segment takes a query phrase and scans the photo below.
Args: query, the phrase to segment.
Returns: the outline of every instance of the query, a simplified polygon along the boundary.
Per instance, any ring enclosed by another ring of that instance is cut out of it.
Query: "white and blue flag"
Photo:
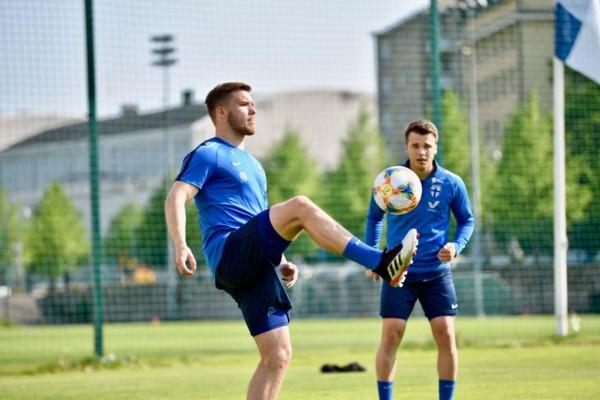
[[[555,55],[568,66],[600,84],[600,0],[557,0],[555,8]]]

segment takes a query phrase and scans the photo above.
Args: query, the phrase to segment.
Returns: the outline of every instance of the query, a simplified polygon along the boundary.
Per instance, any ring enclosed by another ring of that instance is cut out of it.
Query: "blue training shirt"
[[[434,172],[422,182],[423,193],[420,202],[414,210],[406,214],[401,215],[387,214],[387,245],[389,249],[398,245],[410,229],[415,228],[419,234],[419,243],[416,256],[409,270],[417,272],[430,272],[449,268],[449,263],[444,264],[437,258],[437,254],[448,241],[448,230],[450,222],[450,213],[454,215],[457,225],[454,243],[457,255],[464,249],[474,230],[474,220],[465,184],[459,176],[443,168],[434,161]],[[368,245],[377,246],[380,241],[383,222],[385,213],[379,208],[371,195],[371,200],[366,221],[366,228],[365,241]],[[405,166],[409,167],[409,162],[405,162]]]
[[[216,269],[221,257],[225,241],[229,234],[243,225],[259,213],[268,207],[266,175],[259,161],[246,151],[238,148],[218,137],[214,137],[202,143],[184,158],[181,170],[176,179],[194,186],[199,189],[194,199],[198,211],[200,225],[203,237],[202,251],[206,258],[214,278]]]

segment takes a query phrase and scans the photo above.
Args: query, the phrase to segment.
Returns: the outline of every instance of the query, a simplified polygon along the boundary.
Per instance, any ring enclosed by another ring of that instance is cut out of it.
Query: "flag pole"
[[[555,56],[553,62],[553,93],[554,111],[553,126],[554,190],[554,295],[556,326],[556,336],[566,336],[568,332],[568,301],[567,278],[567,250],[568,246],[566,212],[566,197],[565,184],[566,180],[565,169],[565,130],[564,83],[564,64]]]

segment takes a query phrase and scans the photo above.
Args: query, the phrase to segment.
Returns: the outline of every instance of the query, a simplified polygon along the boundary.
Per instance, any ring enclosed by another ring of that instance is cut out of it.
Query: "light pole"
[[[150,38],[151,43],[155,46],[151,52],[158,58],[150,65],[162,68],[163,70],[163,109],[168,105],[169,78],[168,71],[169,68],[177,63],[177,59],[173,58],[176,49],[173,47],[174,37],[172,34],[158,34],[160,35],[155,35]]]
[[[176,50],[173,45],[174,37],[172,34],[159,34],[151,37],[150,41],[153,46],[151,52],[156,58],[150,65],[162,68],[162,113],[164,160],[164,175],[165,195],[168,193],[171,173],[172,173],[172,145],[169,133],[169,125],[167,108],[169,100],[169,68],[177,63],[177,59],[173,58]],[[168,230],[166,230],[167,256],[167,291],[166,295],[167,307],[167,318],[171,320],[175,319],[177,314],[176,296],[177,274],[173,264],[174,254],[174,250],[168,234]]]
[[[158,58],[150,64],[156,67],[162,68],[162,100],[163,118],[162,122],[163,126],[163,135],[165,154],[165,176],[168,177],[171,172],[172,166],[172,150],[171,141],[168,133],[169,125],[167,109],[169,101],[169,91],[170,87],[169,74],[169,68],[175,65],[178,60],[173,56],[176,50],[173,45],[174,39],[173,34],[159,34],[151,37],[150,40],[155,47],[152,48],[151,53]]]
[[[474,16],[476,8],[480,8],[487,7],[487,0],[464,0],[459,3],[459,7],[464,11],[466,20],[466,34],[467,38],[465,46],[463,48],[463,55],[469,59],[469,105],[471,164],[472,192],[472,205],[474,217],[477,224],[481,225],[481,205],[480,182],[479,116],[478,103],[477,74],[476,41]],[[482,269],[483,263],[482,250],[481,229],[479,228],[474,231],[472,240],[473,268],[474,273],[475,309],[476,315],[480,317],[485,316]]]

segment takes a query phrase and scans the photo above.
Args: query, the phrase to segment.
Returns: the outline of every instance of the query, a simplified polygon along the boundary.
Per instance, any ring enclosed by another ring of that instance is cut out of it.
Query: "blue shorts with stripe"
[[[288,325],[289,321],[288,311],[292,308],[290,300],[285,291],[275,270],[276,266],[280,263],[281,257],[289,242],[280,237],[271,225],[269,218],[269,209],[259,214],[228,236],[225,243],[222,255],[216,270],[215,283],[216,287],[225,291],[235,300],[242,313],[252,337],[276,328]]]
[[[425,273],[419,273],[411,272],[410,268],[404,284],[401,288],[392,288],[388,283],[384,282],[381,289],[380,308],[380,314],[382,318],[396,318],[407,320],[412,312],[416,301],[419,300],[427,318],[430,320],[440,316],[454,316],[458,314],[458,304],[451,271],[448,269]]]

